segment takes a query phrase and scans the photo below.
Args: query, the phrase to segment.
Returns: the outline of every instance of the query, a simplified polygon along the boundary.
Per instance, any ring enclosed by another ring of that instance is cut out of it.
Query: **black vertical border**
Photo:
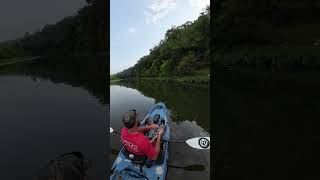
[[[107,11],[103,13],[106,13],[105,27],[106,33],[106,38],[105,42],[107,45],[106,44],[107,57],[106,62],[107,60],[107,65],[106,84],[106,88],[108,96],[108,103],[107,101],[108,107],[107,106],[108,110],[107,125],[106,127],[110,126],[110,0],[104,0],[105,4],[106,8],[105,8]],[[110,177],[110,154],[111,150],[110,145],[110,135],[108,130],[106,133],[106,179],[109,179]]]

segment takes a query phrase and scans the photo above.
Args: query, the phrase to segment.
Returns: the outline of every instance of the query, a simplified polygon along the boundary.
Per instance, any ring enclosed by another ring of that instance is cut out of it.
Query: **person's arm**
[[[148,125],[144,127],[139,127],[138,126],[137,131],[143,133],[150,130],[158,128],[159,126],[155,124],[151,124],[153,125]]]
[[[141,121],[147,121],[145,120],[149,119],[149,115],[148,115]]]
[[[155,149],[156,153],[155,154],[151,159],[152,160],[157,160],[158,157],[160,152],[160,148],[161,138],[164,131],[163,128],[161,128],[157,137],[156,146],[155,144]]]

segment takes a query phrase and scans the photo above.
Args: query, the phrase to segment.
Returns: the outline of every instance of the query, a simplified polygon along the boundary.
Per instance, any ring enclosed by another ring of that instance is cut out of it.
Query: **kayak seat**
[[[146,161],[147,157],[143,155],[136,155],[130,152],[125,148],[124,147],[123,153],[125,157],[131,160],[133,164],[140,164],[144,165]]]

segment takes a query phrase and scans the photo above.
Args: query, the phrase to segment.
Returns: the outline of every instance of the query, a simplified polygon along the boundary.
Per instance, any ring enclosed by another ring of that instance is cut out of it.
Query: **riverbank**
[[[25,57],[19,57],[7,59],[4,59],[0,60],[0,67],[3,66],[11,65],[14,64],[24,62],[33,61],[41,57],[39,56],[29,56]]]
[[[123,80],[121,79],[117,79],[111,80],[110,78],[110,84],[115,84],[113,83],[121,82]]]
[[[163,81],[168,82],[172,81],[184,83],[193,84],[209,84],[210,82],[210,75],[206,75],[208,76],[192,76],[174,77],[151,77],[137,78],[119,79],[110,79],[110,84],[114,84],[122,82],[133,81],[149,80],[158,81]]]
[[[117,83],[122,81],[123,80],[115,75],[110,75],[110,84],[112,84]]]
[[[111,75],[110,78],[110,84],[112,84],[122,82],[137,80],[150,80],[165,81],[170,82],[168,81],[173,81],[191,84],[209,84],[210,82],[210,67],[208,67],[198,70],[197,70],[191,75],[182,76],[162,77],[136,77],[124,78],[122,79],[118,77],[115,75]]]
[[[320,68],[320,63],[318,60],[320,57],[319,51],[320,49],[320,44],[316,42],[314,44],[304,45],[291,45],[287,44],[270,46],[255,46],[233,47],[226,49],[216,50],[214,54],[215,64],[218,66],[240,66],[247,67],[264,68],[269,69],[275,71],[279,71],[291,69],[309,69]]]

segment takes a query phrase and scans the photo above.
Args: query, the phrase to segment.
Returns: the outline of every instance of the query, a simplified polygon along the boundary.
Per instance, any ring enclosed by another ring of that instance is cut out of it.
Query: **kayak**
[[[111,173],[110,180],[165,180],[167,172],[167,164],[169,156],[169,145],[168,141],[170,138],[170,127],[168,121],[168,116],[166,107],[164,103],[160,102],[151,107],[146,117],[140,122],[140,126],[145,126],[151,123],[157,124],[164,127],[164,132],[162,136],[161,149],[157,160],[153,161],[146,158],[142,160],[140,159],[135,159],[132,154],[128,154],[128,152],[123,146],[120,151],[111,169]],[[150,140],[156,137],[157,130],[151,130],[144,135],[150,139]]]

